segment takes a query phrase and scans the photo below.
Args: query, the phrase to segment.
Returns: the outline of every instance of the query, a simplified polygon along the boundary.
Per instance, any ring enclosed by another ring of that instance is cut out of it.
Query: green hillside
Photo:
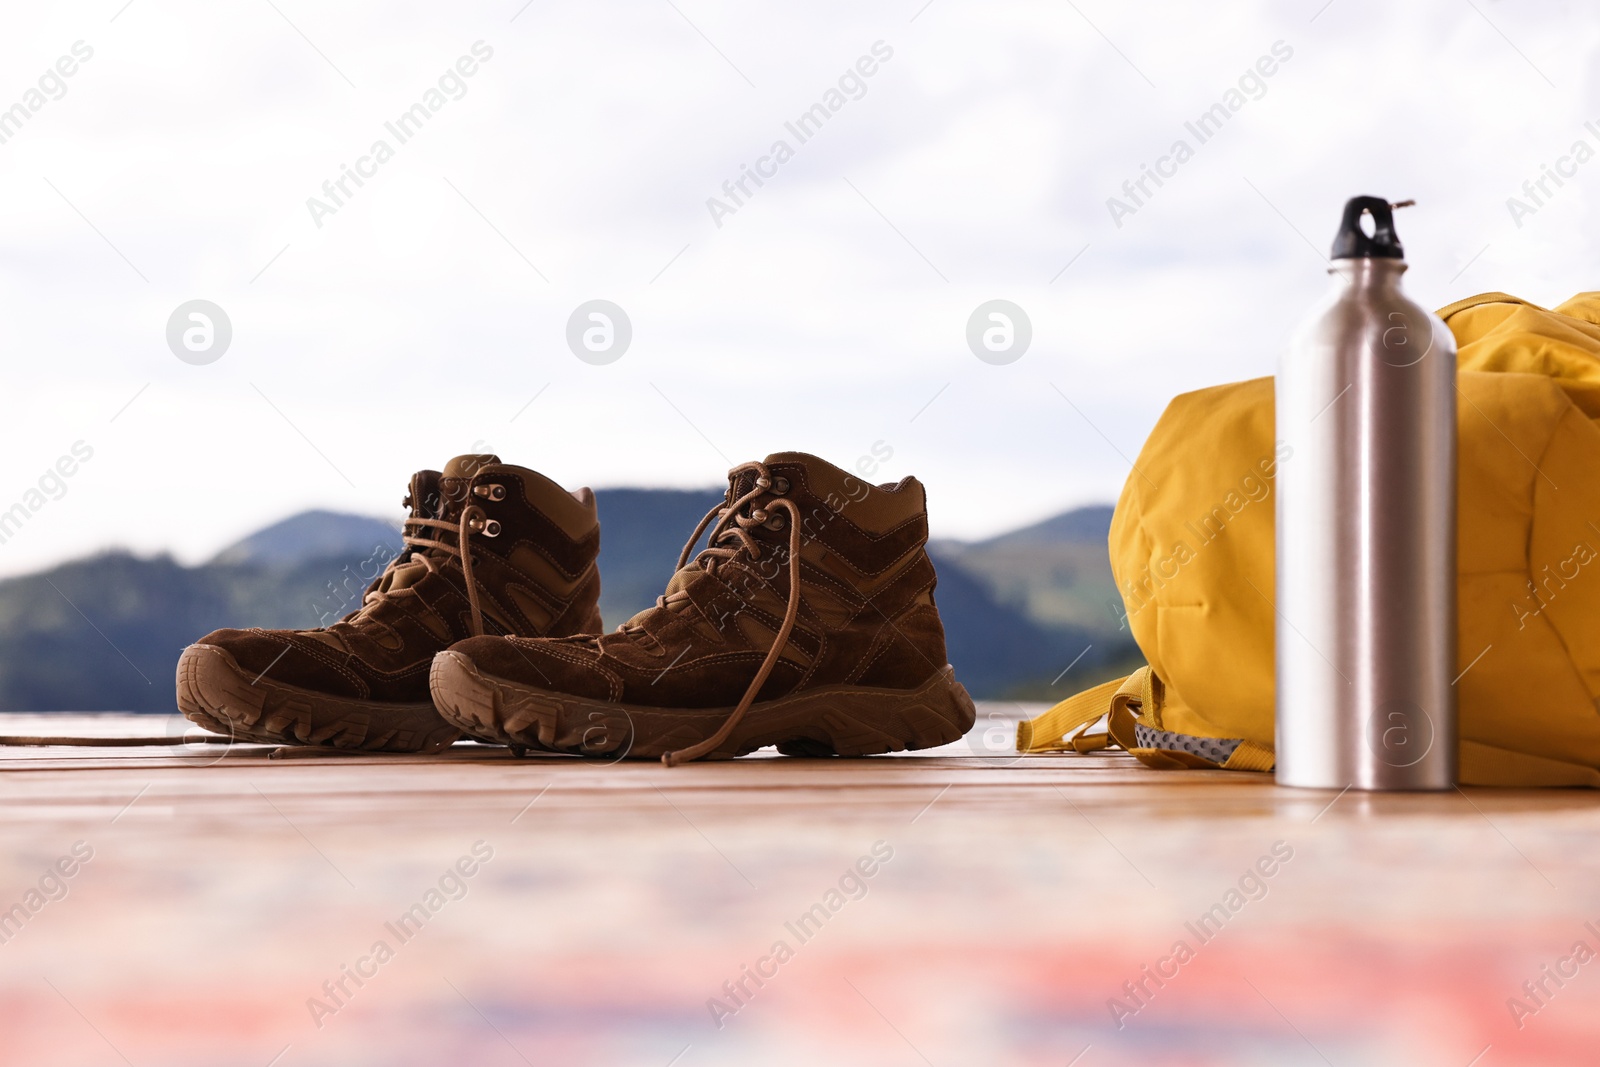
[[[173,709],[173,668],[182,647],[217,627],[308,628],[327,624],[357,606],[367,584],[399,547],[398,529],[380,519],[309,511],[258,531],[198,566],[113,552],[63,564],[46,572],[0,581],[0,710],[123,710],[169,712]],[[1074,512],[1036,527],[979,543],[940,542],[930,547],[940,577],[936,597],[946,624],[949,658],[975,696],[1054,699],[1127,668],[1135,652],[1103,599],[1113,593],[1097,516]],[[651,604],[669,577],[686,533],[721,494],[715,491],[616,489],[597,492],[602,525],[602,613],[609,628]]]

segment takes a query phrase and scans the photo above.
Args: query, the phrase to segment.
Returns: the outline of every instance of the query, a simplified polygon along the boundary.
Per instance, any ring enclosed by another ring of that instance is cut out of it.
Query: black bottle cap
[[[1340,227],[1332,246],[1331,259],[1373,258],[1404,259],[1403,247],[1394,229],[1391,203],[1382,198],[1369,196],[1359,196],[1350,199],[1345,206]],[[1370,213],[1374,223],[1374,232],[1370,237],[1361,229],[1361,218],[1365,213]]]

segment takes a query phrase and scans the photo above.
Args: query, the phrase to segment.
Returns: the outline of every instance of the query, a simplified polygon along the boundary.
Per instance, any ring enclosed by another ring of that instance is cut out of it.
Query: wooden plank
[[[1519,791],[1373,796],[1281,790],[1260,774],[1150,772],[1122,755],[1015,757],[973,740],[929,753],[859,760],[797,760],[768,755],[678,768],[511,756],[503,750],[464,744],[437,758],[282,753],[269,749],[0,749],[0,909],[24,905],[0,926],[0,1064],[213,1063],[299,1064],[736,1063],[1082,1063],[1470,1063],[1590,1063],[1600,1032],[1600,967],[1562,963],[1580,940],[1600,950],[1600,901],[1593,899],[1596,798],[1586,793]],[[168,725],[150,717],[4,716],[0,733],[71,729],[134,733]],[[1575,969],[1558,987],[1541,967]]]

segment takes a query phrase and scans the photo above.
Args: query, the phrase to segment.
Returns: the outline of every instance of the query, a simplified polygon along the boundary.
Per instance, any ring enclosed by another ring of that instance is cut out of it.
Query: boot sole
[[[393,703],[336,697],[276,682],[243,670],[228,651],[216,645],[194,644],[184,650],[177,665],[177,706],[187,718],[205,728],[240,741],[270,744],[312,745],[367,752],[438,752],[461,737],[461,731],[441,718],[433,703]]]
[[[663,754],[685,748],[715,733],[732,708],[672,709],[615,703],[532,688],[482,673],[467,655],[447,650],[434,657],[430,686],[441,716],[467,732],[519,745],[614,759],[659,759]],[[957,741],[975,722],[975,705],[948,665],[914,691],[848,685],[824,687],[753,705],[726,742],[705,759],[729,759],[772,744],[791,756],[861,756],[935,747]]]

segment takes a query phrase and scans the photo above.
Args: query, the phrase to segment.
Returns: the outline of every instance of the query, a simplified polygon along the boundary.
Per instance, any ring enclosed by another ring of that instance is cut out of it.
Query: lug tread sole
[[[658,759],[665,753],[685,748],[714,733],[732,709],[669,709],[616,703],[527,687],[485,674],[463,653],[446,651],[434,658],[430,684],[440,715],[463,731],[511,744],[614,759]],[[976,721],[973,702],[948,665],[914,691],[857,686],[823,687],[753,705],[729,739],[705,759],[729,759],[772,744],[791,756],[863,756],[937,747],[960,739]]]
[[[309,745],[365,752],[438,752],[461,737],[461,731],[441,718],[432,702],[396,703],[335,697],[249,675],[222,647],[195,643],[184,650],[177,667],[177,703],[180,711],[195,724],[238,741],[280,745]]]

